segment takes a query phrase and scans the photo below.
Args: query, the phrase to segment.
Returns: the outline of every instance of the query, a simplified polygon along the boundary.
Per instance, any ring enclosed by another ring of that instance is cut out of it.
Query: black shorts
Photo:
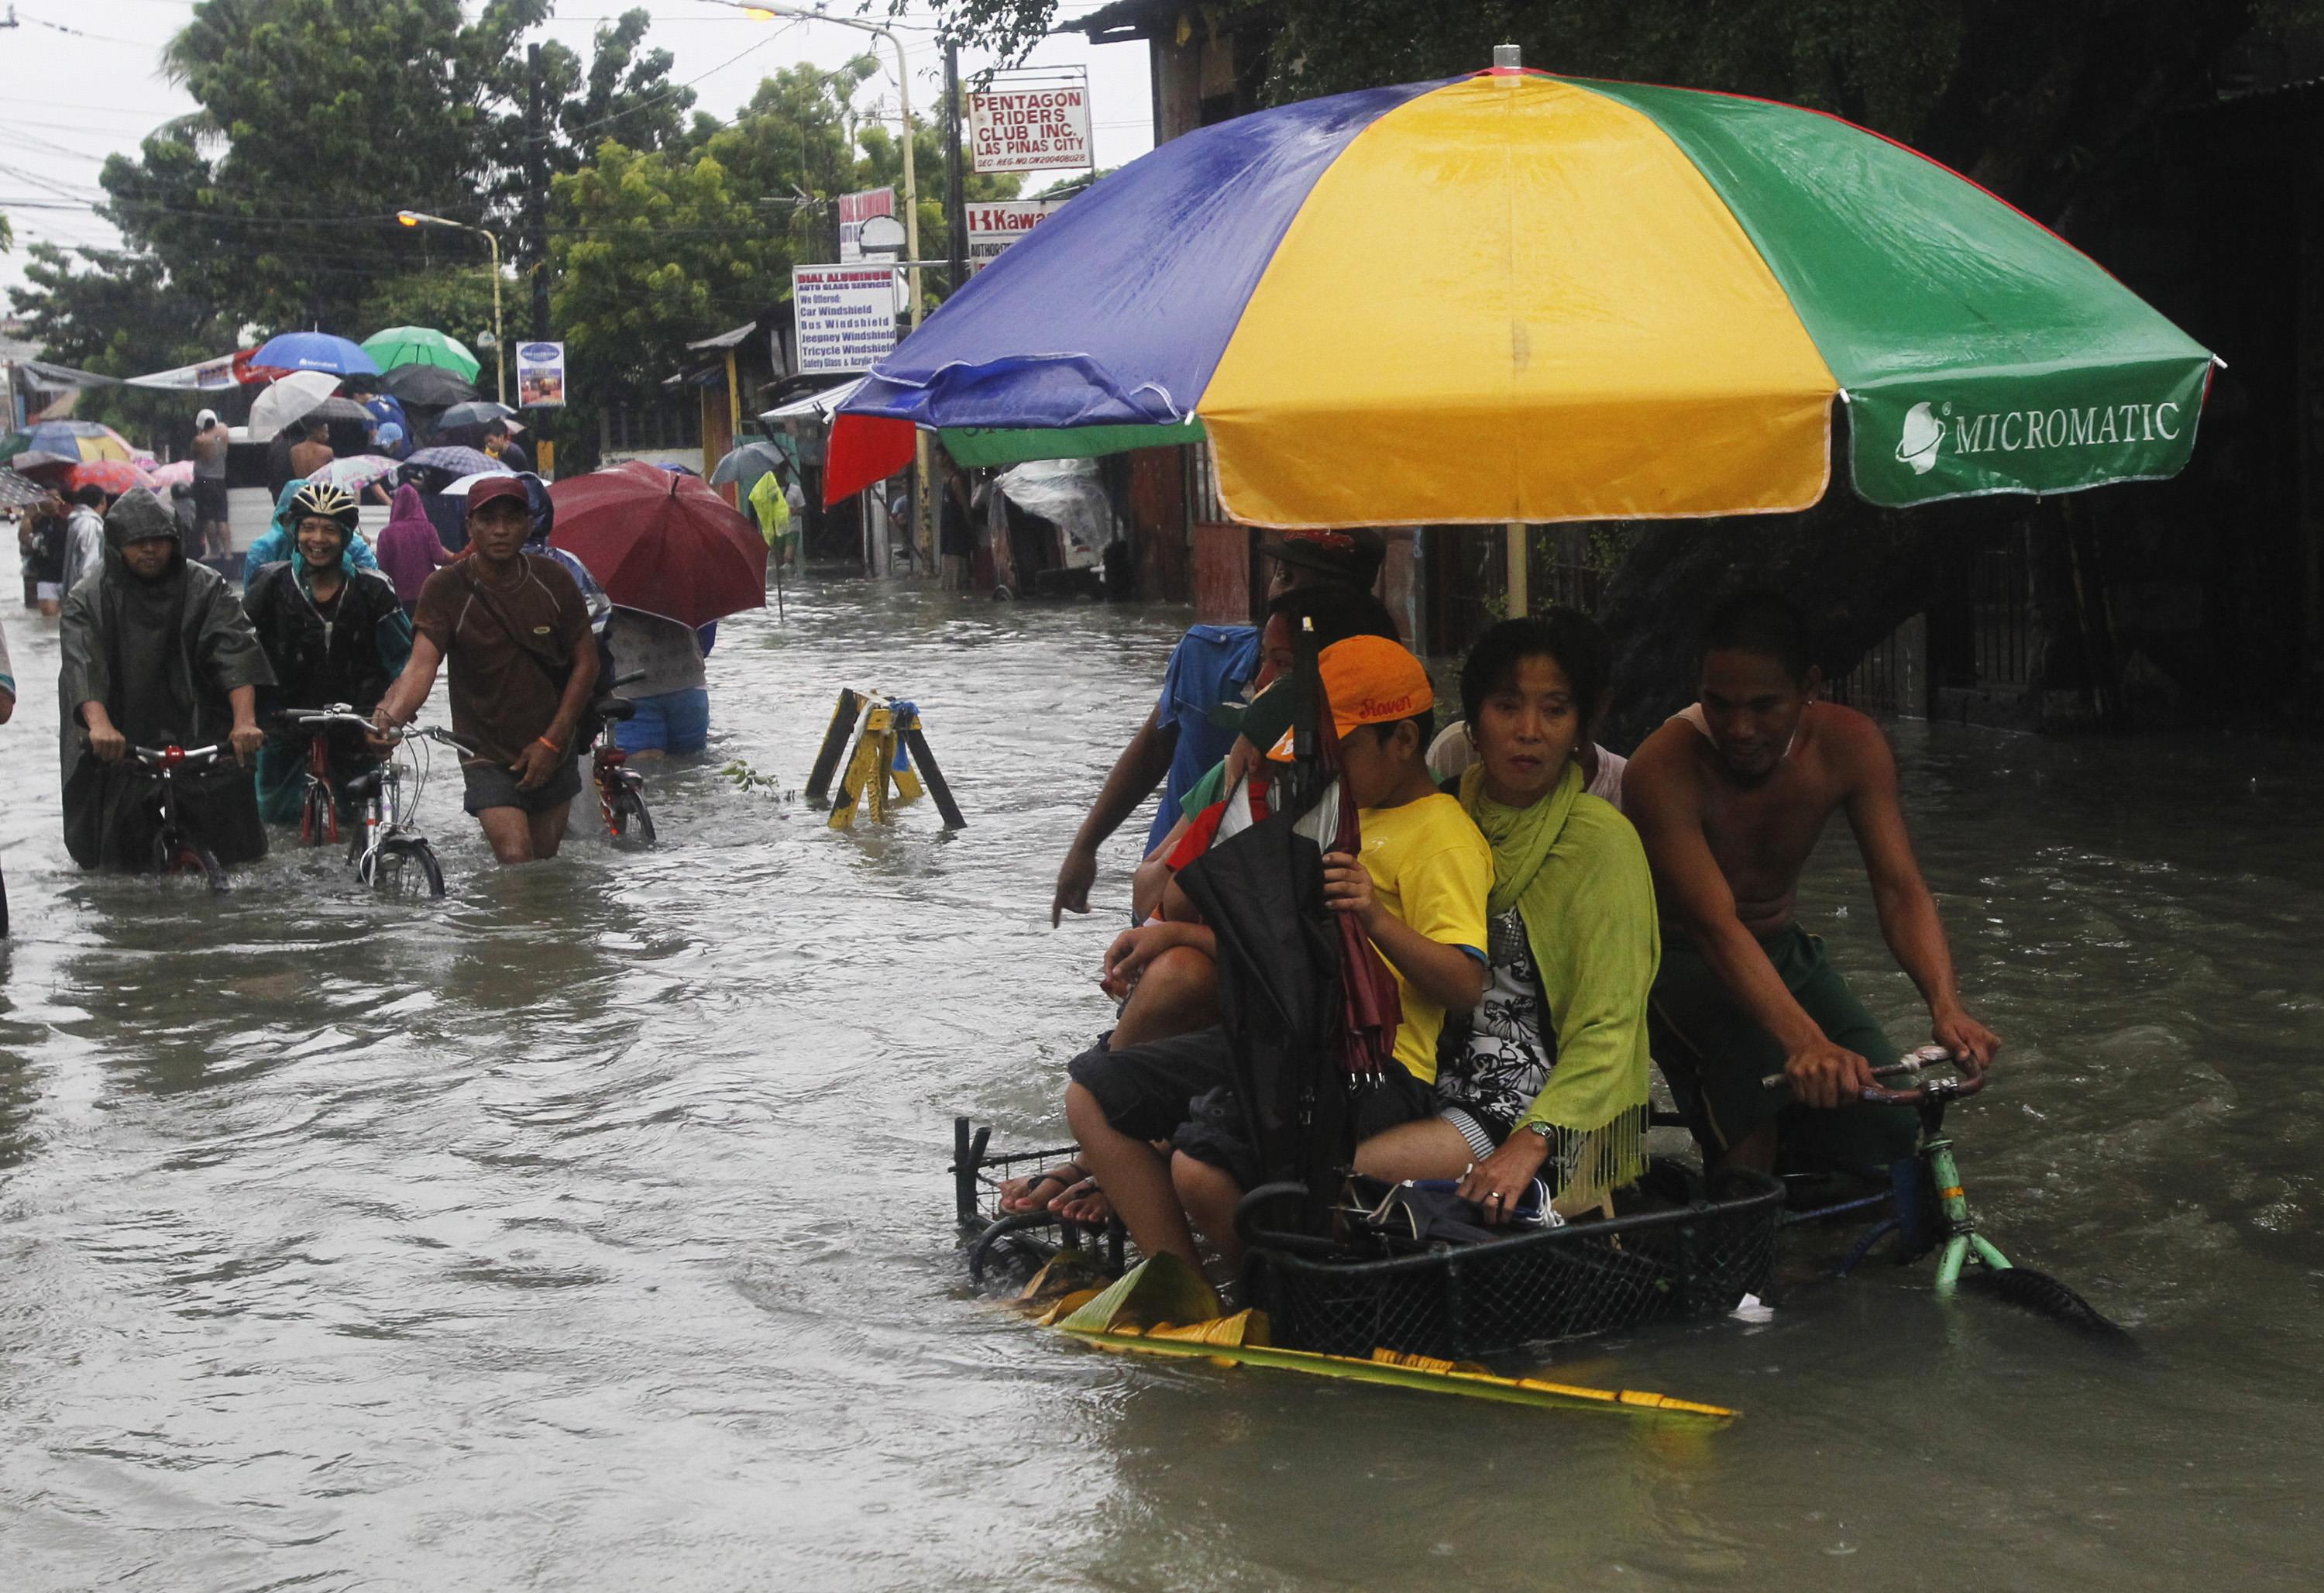
[[[229,517],[227,485],[224,477],[197,477],[194,482],[194,499],[197,520],[203,523],[226,522]]]
[[[1194,1159],[1226,1170],[1246,1191],[1262,1181],[1263,1168],[1248,1141],[1246,1121],[1231,1087],[1213,1090],[1193,1103],[1188,1119],[1172,1136],[1173,1146]],[[1434,1115],[1435,1107],[1431,1091],[1391,1059],[1379,1080],[1362,1088],[1354,1103],[1354,1141],[1357,1144],[1393,1127]]]
[[[1069,1076],[1093,1096],[1111,1126],[1140,1140],[1168,1141],[1176,1150],[1230,1172],[1247,1190],[1261,1181],[1262,1167],[1249,1137],[1234,1086],[1232,1057],[1222,1029],[1216,1028],[1114,1050],[1103,1040],[1069,1063]],[[1428,1088],[1392,1062],[1380,1080],[1366,1088],[1355,1107],[1357,1140],[1433,1114],[1435,1107]]]
[[[539,814],[562,808],[581,792],[577,757],[568,759],[540,788],[529,792],[520,790],[517,776],[506,766],[490,763],[465,764],[463,768],[465,782],[464,810],[472,816],[493,808],[516,808],[529,814]]]

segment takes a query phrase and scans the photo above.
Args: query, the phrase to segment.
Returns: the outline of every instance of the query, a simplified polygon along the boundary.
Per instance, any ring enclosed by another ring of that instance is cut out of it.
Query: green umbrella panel
[[[434,329],[401,325],[383,329],[363,342],[361,347],[384,372],[402,366],[429,366],[448,370],[473,383],[480,370],[480,361],[461,341]]]

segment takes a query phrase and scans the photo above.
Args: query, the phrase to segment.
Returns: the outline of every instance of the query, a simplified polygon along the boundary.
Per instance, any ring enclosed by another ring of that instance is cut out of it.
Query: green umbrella
[[[481,366],[475,356],[462,342],[431,328],[400,326],[382,329],[360,345],[383,372],[403,366],[430,366],[452,371],[466,380],[474,381]]]

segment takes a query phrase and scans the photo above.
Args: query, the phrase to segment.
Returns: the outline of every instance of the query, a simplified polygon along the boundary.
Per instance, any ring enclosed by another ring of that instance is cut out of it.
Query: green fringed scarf
[[[1544,1167],[1561,1210],[1584,1210],[1637,1178],[1644,1170],[1649,1069],[1646,1011],[1660,950],[1656,910],[1646,858],[1637,833],[1612,806],[1583,793],[1580,767],[1571,763],[1551,794],[1526,809],[1508,809],[1484,795],[1482,764],[1465,770],[1459,788],[1462,803],[1492,847],[1495,867],[1489,915],[1518,910],[1547,1009],[1543,1018],[1556,1048],[1549,1081],[1513,1132],[1539,1122],[1557,1129],[1551,1162]]]

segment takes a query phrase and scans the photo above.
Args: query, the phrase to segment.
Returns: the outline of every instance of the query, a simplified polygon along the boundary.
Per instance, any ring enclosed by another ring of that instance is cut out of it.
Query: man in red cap
[[[596,684],[599,666],[586,602],[576,583],[555,560],[523,551],[532,513],[523,477],[505,475],[477,482],[467,497],[469,555],[437,571],[423,584],[413,619],[415,634],[410,662],[380,703],[374,719],[383,730],[401,726],[414,718],[433,685],[438,664],[449,659],[452,730],[475,752],[463,759],[466,810],[477,818],[498,861],[505,865],[554,857],[562,841],[572,800],[581,789],[575,732]]]
[[[1165,791],[1144,847],[1150,853],[1178,821],[1178,799],[1206,775],[1230,748],[1236,732],[1213,721],[1213,709],[1241,701],[1261,666],[1259,632],[1253,626],[1197,625],[1190,628],[1173,650],[1159,699],[1117,759],[1060,868],[1053,898],[1053,927],[1066,911],[1087,913],[1100,847],[1160,784]],[[1287,532],[1260,549],[1275,564],[1268,597],[1299,586],[1328,580],[1371,592],[1385,560],[1385,542],[1375,530],[1308,529]]]

